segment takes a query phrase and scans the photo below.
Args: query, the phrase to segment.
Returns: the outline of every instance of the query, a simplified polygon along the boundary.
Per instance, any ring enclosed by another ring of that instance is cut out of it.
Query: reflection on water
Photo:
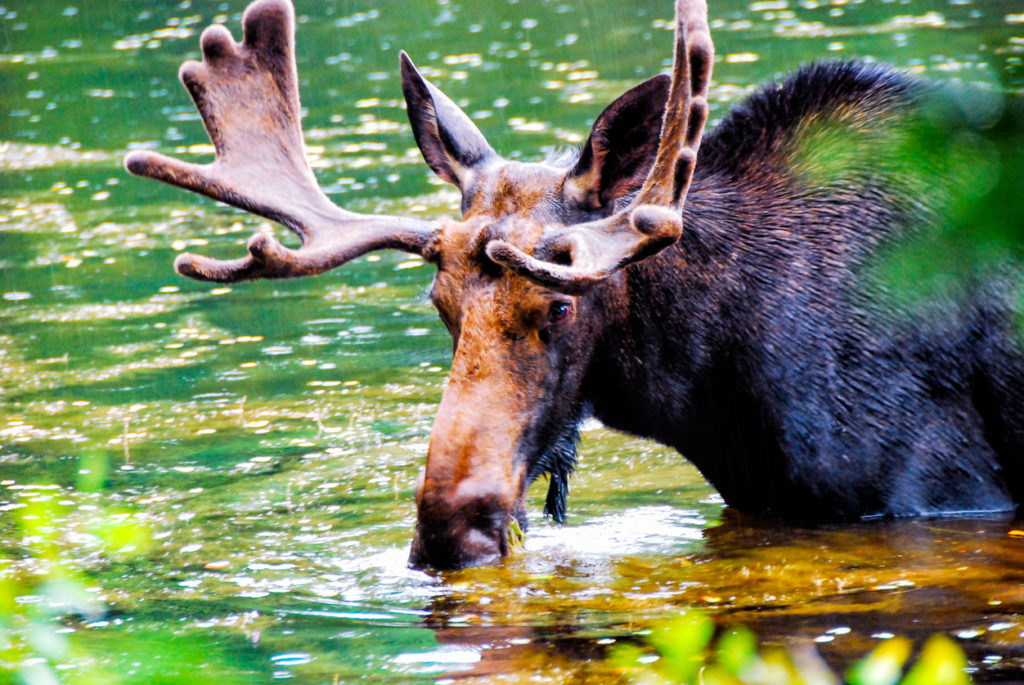
[[[43,566],[36,541],[18,531],[12,516],[33,502],[53,504],[75,568],[86,574],[109,613],[67,619],[60,628],[83,649],[60,666],[78,672],[90,658],[130,681],[145,682],[201,661],[230,681],[282,678],[341,683],[368,676],[397,682],[446,677],[605,681],[615,675],[600,659],[606,649],[685,607],[701,606],[726,623],[747,623],[772,643],[813,643],[826,658],[842,664],[893,634],[949,633],[967,650],[979,680],[1024,676],[1024,542],[1010,521],[917,521],[806,529],[733,516],[687,463],[669,450],[587,426],[565,529],[540,520],[540,486],[526,548],[504,566],[439,575],[410,571],[405,563],[414,517],[412,491],[448,366],[450,342],[423,294],[432,272],[422,261],[392,254],[371,255],[316,279],[219,287],[180,280],[170,269],[175,254],[194,248],[218,256],[239,254],[249,233],[270,225],[234,210],[124,175],[119,162],[126,149],[152,149],[199,158],[211,153],[197,116],[175,77],[178,63],[198,54],[197,35],[210,22],[237,28],[242,3],[41,1],[0,7],[0,550],[0,581],[32,575]],[[432,216],[457,211],[458,196],[431,177],[415,149],[401,104],[395,52],[402,47],[467,110],[500,152],[532,160],[581,141],[604,104],[669,61],[671,3],[403,3],[299,0],[299,53],[309,148],[320,182],[335,199],[358,211]],[[819,56],[870,56],[934,77],[1023,86],[1024,19],[1016,0],[863,2],[719,0],[711,8],[718,51],[712,120],[756,83]],[[153,548],[142,557],[110,560],[89,533],[99,512],[113,506],[136,512],[153,531]],[[101,493],[82,493],[84,456],[108,464]],[[139,634],[159,637],[133,658],[118,647]],[[177,667],[159,645],[176,645]]]

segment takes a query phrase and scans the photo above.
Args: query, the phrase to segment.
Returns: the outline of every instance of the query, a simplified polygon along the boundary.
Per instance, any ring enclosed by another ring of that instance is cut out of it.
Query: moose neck
[[[684,233],[679,243],[658,256],[624,270],[623,276],[596,295],[607,300],[606,311],[621,311],[619,324],[610,326],[596,353],[584,390],[597,418],[610,427],[657,440],[678,450],[697,467],[727,501],[748,510],[771,510],[766,493],[776,499],[781,491],[791,488],[785,475],[777,436],[767,424],[744,370],[732,317],[739,307],[735,278],[726,272],[738,246],[730,232],[722,229],[734,223],[717,217],[731,209],[720,200],[706,200],[698,182],[692,191],[684,218]]]
[[[786,237],[771,228],[790,200],[780,193],[772,202],[736,182],[717,176],[701,176],[699,170],[683,214],[684,231],[678,243],[655,257],[625,269],[620,279],[598,294],[608,299],[607,310],[622,312],[619,324],[610,326],[598,347],[584,390],[597,418],[611,427],[656,440],[674,448],[692,462],[731,505],[752,513],[771,513],[802,518],[842,518],[887,511],[880,499],[885,487],[874,474],[885,473],[885,451],[861,445],[859,462],[815,469],[812,478],[805,467],[828,455],[845,452],[821,426],[834,425],[832,411],[833,372],[813,333],[794,330],[792,340],[771,342],[775,323],[766,318],[764,293],[784,289],[785,272],[763,267],[781,260],[771,253]],[[791,369],[803,365],[804,381],[794,387]]]

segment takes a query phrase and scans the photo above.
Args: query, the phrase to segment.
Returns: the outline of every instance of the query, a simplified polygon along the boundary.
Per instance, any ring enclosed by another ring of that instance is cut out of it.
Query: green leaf
[[[759,661],[757,639],[754,633],[744,626],[737,626],[728,629],[719,639],[715,651],[716,661],[725,671],[734,676],[742,678],[745,672]]]
[[[714,630],[714,622],[703,614],[690,611],[652,632],[648,640],[658,651],[662,657],[660,662],[661,668],[665,675],[678,682],[689,683],[695,681],[698,672],[705,661],[705,651],[711,640]]]
[[[76,488],[82,492],[97,492],[102,489],[107,479],[110,470],[109,461],[104,453],[98,452],[88,452],[81,455],[79,461],[79,468],[76,479]]]
[[[516,518],[510,518],[508,522],[507,531],[507,537],[510,549],[519,549],[524,546],[525,538],[525,534]]]
[[[950,637],[937,633],[926,641],[919,659],[901,683],[901,685],[970,685],[971,681],[966,671],[968,664],[964,651]]]
[[[89,523],[88,530],[102,541],[104,551],[107,555],[120,558],[134,556],[144,553],[152,549],[154,543],[150,527],[135,514],[129,511],[109,510]]]
[[[896,637],[883,642],[864,658],[853,666],[847,674],[847,679],[850,685],[893,685],[899,681],[905,663],[909,657],[912,647],[910,640],[902,637]]]
[[[619,643],[611,650],[609,658],[611,664],[616,668],[631,672],[639,670],[644,666],[640,660],[649,655],[639,647],[633,644],[623,643]]]

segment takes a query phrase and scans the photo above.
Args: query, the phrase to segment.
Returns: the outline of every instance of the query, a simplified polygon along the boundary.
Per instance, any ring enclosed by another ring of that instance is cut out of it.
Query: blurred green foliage
[[[877,266],[877,276],[895,292],[911,300],[948,290],[977,276],[1020,266],[1020,247],[1024,242],[1024,176],[1024,100],[1000,96],[998,92],[964,88],[949,97],[930,100],[907,142],[904,154],[928,184],[919,200],[934,209],[937,220],[922,227],[914,236],[884,252]]]
[[[753,632],[743,626],[727,628],[714,641],[715,625],[711,618],[698,612],[689,612],[654,629],[647,638],[645,646],[621,645],[612,654],[613,662],[635,683],[646,685],[690,684],[713,685],[900,685],[970,685],[965,654],[952,639],[938,633],[926,641],[916,662],[906,668],[913,648],[910,640],[898,636],[885,641],[851,667],[844,679],[834,673],[811,646],[771,647],[760,649]]]
[[[817,122],[802,131],[795,147],[795,166],[810,186],[827,188],[860,187],[902,198],[901,209],[922,220],[895,240],[882,242],[867,271],[869,286],[889,298],[889,304],[899,308],[958,298],[986,277],[1010,275],[1018,290],[1016,297],[1018,320],[1023,323],[1024,303],[1020,290],[1021,248],[1024,238],[1024,98],[1004,92],[998,83],[988,84],[931,86],[908,116],[902,111],[883,126],[865,125],[865,121],[840,111],[834,118]]]
[[[80,638],[79,627],[101,620],[107,612],[96,583],[84,569],[83,561],[127,561],[154,548],[152,524],[141,514],[127,509],[76,501],[83,491],[99,492],[108,469],[104,455],[90,454],[80,458],[79,490],[70,492],[59,488],[22,490],[21,500],[13,507],[14,523],[21,540],[12,559],[0,559],[0,681],[9,678],[26,685],[44,685],[61,682],[88,683],[117,683],[123,680],[90,651]],[[73,664],[75,669],[62,672]]]
[[[147,564],[149,555],[156,552],[156,528],[162,520],[156,515],[109,503],[112,498],[103,490],[109,471],[108,459],[102,450],[81,455],[75,489],[39,483],[18,488],[15,501],[4,509],[11,519],[0,520],[12,545],[0,555],[0,682],[27,685],[77,684],[84,685],[171,684],[220,681],[266,681],[267,673],[231,652],[231,646],[213,645],[199,635],[182,634],[171,622],[153,629],[132,625],[107,598],[126,591],[123,585],[104,581],[115,571]]]

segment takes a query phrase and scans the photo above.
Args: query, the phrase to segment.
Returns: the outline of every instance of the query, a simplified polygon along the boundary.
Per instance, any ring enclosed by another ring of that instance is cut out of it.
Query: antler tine
[[[707,99],[714,53],[707,17],[707,0],[675,0],[675,50],[672,78],[655,161],[641,189],[628,207],[606,219],[574,226],[545,237],[534,250],[535,254],[568,252],[572,258],[572,266],[550,262],[528,254],[508,242],[496,240],[487,245],[487,253],[492,260],[539,283],[569,294],[581,294],[623,266],[653,255],[678,241],[682,231],[681,210],[692,179],[696,158],[708,112]]]
[[[536,246],[534,252],[541,255],[568,254],[572,265],[564,265],[528,254],[505,240],[497,239],[487,242],[486,253],[491,260],[538,283],[567,294],[581,295],[625,265],[654,255],[677,241],[681,234],[681,218],[678,212],[668,208],[654,205],[642,205],[631,211],[624,211],[606,219],[576,225],[547,235]]]
[[[649,204],[667,206],[681,210],[692,179],[697,155],[708,113],[707,97],[714,57],[714,50],[708,25],[706,0],[676,0],[676,39],[672,79],[656,158],[644,184],[634,201],[635,205]]]
[[[395,217],[362,215],[339,208],[322,192],[306,158],[302,132],[297,71],[294,52],[294,10],[289,0],[259,0],[248,7],[243,17],[244,40],[237,44],[227,29],[215,24],[201,34],[202,62],[186,61],[178,74],[192,97],[217,154],[211,164],[193,164],[148,151],[130,153],[124,160],[128,171],[211,197],[283,224],[299,236],[303,245],[297,250],[286,248],[268,234],[255,234],[248,244],[249,256],[233,260],[220,260],[189,254],[181,255],[174,264],[180,274],[198,279],[227,282],[259,278],[279,278],[312,275],[340,265],[364,253],[387,247],[425,255],[436,232],[436,224]]]

